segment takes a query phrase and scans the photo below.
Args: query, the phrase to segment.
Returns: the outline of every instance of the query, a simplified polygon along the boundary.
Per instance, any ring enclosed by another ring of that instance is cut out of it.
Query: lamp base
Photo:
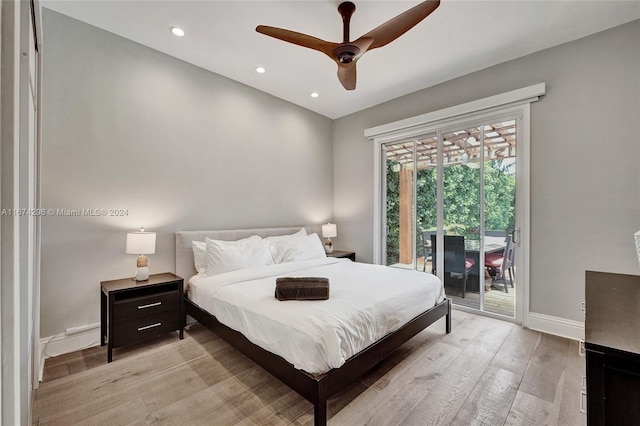
[[[138,267],[134,279],[137,281],[147,281],[149,278],[149,271],[148,267]]]
[[[328,254],[333,253],[333,246],[332,242],[330,238],[327,238],[324,243],[324,248],[326,253]]]
[[[640,231],[639,231],[634,234],[636,249],[639,263],[640,261]]]

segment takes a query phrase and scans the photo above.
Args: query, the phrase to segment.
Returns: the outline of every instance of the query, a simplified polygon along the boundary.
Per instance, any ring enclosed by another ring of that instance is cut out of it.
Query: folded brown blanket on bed
[[[329,282],[328,278],[320,277],[281,277],[276,279],[275,297],[280,301],[289,300],[325,300],[329,298]]]

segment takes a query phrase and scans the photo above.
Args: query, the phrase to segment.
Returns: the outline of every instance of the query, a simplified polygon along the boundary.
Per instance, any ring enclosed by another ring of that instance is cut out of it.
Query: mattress
[[[256,345],[282,357],[299,369],[314,374],[321,374],[343,365],[346,360],[443,300],[444,290],[441,281],[433,275],[417,271],[353,262],[348,259],[323,258],[243,269],[212,276],[196,275],[188,281],[187,294],[191,301],[214,316],[223,324],[241,333]],[[330,283],[330,299],[321,301],[278,301],[274,296],[276,277],[327,277]]]

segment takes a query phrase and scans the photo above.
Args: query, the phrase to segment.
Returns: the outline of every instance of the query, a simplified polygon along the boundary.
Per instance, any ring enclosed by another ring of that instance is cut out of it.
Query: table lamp
[[[322,236],[326,239],[324,243],[324,248],[326,253],[333,253],[333,245],[330,237],[337,237],[337,225],[335,224],[328,223],[323,225],[322,226]]]
[[[126,248],[126,254],[138,254],[137,263],[137,270],[134,279],[137,281],[145,281],[149,279],[148,259],[145,254],[155,254],[156,232],[146,232],[141,227],[139,232],[127,233]]]

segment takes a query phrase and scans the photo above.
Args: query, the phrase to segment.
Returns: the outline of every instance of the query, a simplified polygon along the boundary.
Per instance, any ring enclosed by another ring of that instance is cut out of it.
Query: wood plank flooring
[[[502,283],[496,283],[490,290],[484,293],[484,311],[503,315],[509,318],[515,318],[515,288],[509,287],[509,294],[503,291]],[[463,306],[478,310],[480,307],[480,293],[467,291],[464,299],[462,298],[460,289],[454,289],[446,287],[445,290],[447,295],[452,301],[453,305]]]
[[[586,416],[579,412],[580,393],[586,360],[579,355],[577,342],[528,330],[515,324],[454,310],[452,334],[444,334],[444,321],[440,320],[405,344],[375,368],[329,401],[329,425],[586,425]],[[198,323],[188,328],[182,341],[173,333],[144,344],[114,350],[114,362],[106,364],[106,347],[96,347],[46,360],[43,383],[35,393],[33,418],[35,425],[262,425],[313,425],[312,405]]]

